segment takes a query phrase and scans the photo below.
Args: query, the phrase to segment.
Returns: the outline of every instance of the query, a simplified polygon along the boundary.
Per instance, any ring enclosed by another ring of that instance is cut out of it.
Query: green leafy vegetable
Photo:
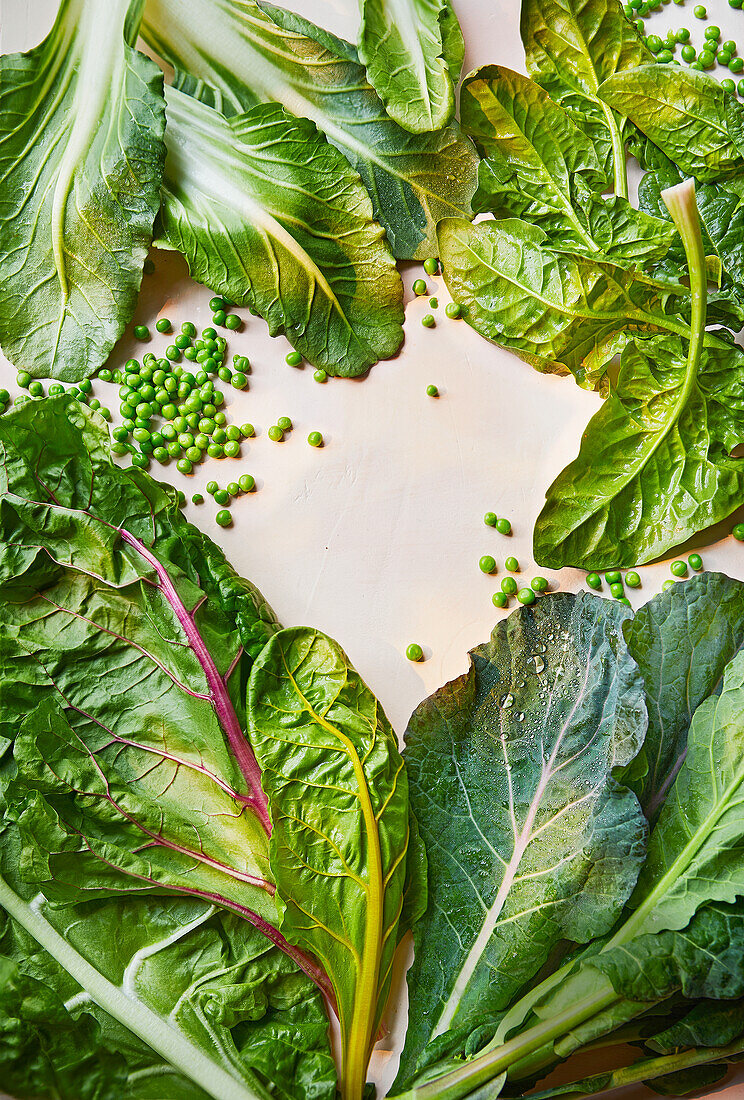
[[[243,112],[262,99],[279,103],[294,115],[312,120],[333,145],[340,149],[360,175],[371,197],[375,215],[385,228],[396,258],[422,258],[436,253],[435,230],[439,218],[452,215],[469,216],[477,166],[475,152],[454,123],[430,135],[410,135],[388,117],[379,98],[368,83],[353,47],[296,16],[255,0],[198,0],[185,6],[177,0],[148,0],[142,27],[143,38],[178,70],[177,77],[186,91],[211,92],[215,106],[224,114]]]
[[[403,338],[403,287],[381,228],[372,219],[372,207],[356,173],[309,121],[291,118],[279,105],[259,104],[246,114],[226,119],[209,106],[173,88],[167,88],[166,162],[161,217],[162,234],[168,245],[184,253],[193,276],[233,302],[253,305],[267,320],[271,334],[284,333],[305,358],[333,375],[352,376],[362,374],[377,360],[395,354]]]
[[[424,702],[413,715],[407,734],[406,759],[411,773],[412,805],[421,823],[430,867],[430,906],[415,930],[417,953],[409,978],[410,1022],[398,1083],[408,1081],[427,1042],[453,1028],[482,1025],[504,1008],[542,965],[560,938],[584,942],[609,930],[633,887],[645,850],[645,823],[635,798],[612,778],[613,770],[633,757],[642,743],[646,722],[641,682],[622,638],[623,609],[593,597],[555,595],[497,625],[490,642],[472,652],[470,671]]]
[[[62,0],[53,30],[40,45],[28,53],[0,57],[0,280],[4,288],[0,305],[0,343],[11,362],[35,375],[78,381],[104,362],[133,313],[157,209],[164,156],[162,74],[155,64],[133,48],[143,0]]]
[[[281,928],[287,938],[318,958],[332,981],[339,1010],[345,1053],[340,1085],[344,1096],[361,1096],[370,1053],[389,988],[392,962],[403,903],[409,831],[406,774],[393,732],[377,702],[336,643],[314,630],[296,628],[279,632],[269,642],[252,670],[248,700],[252,740],[261,764],[272,817],[271,858],[279,893],[285,903]]]
[[[382,100],[389,115],[406,130],[416,133],[438,130],[450,121],[454,112],[454,90],[446,56],[447,42],[441,23],[443,16],[450,21],[449,34],[455,35],[456,16],[445,0],[362,0],[362,20],[359,35],[359,57],[366,67],[368,79]]]

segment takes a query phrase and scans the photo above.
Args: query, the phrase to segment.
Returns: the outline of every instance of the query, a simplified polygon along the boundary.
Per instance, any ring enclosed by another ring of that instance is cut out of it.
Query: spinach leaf
[[[226,119],[213,108],[171,87],[166,92],[168,125],[166,133],[167,154],[160,221],[166,244],[184,253],[193,276],[231,301],[253,305],[267,321],[272,336],[282,332],[307,360],[333,375],[352,376],[364,373],[372,364],[395,353],[403,340],[403,287],[381,229],[372,219],[371,203],[357,176],[343,156],[320,136],[311,122],[290,117],[279,105],[259,104],[246,114]]]
[[[362,19],[359,34],[359,57],[365,66],[369,81],[383,102],[390,117],[406,130],[416,133],[438,130],[450,121],[455,110],[454,89],[447,59],[447,42],[441,21],[445,17],[448,22],[447,34],[453,37],[459,28],[452,8],[443,0],[361,0]]]
[[[0,303],[0,343],[11,362],[37,376],[52,376],[74,382],[87,376],[104,362],[133,313],[157,209],[164,156],[162,74],[155,64],[134,49],[142,0],[114,0],[103,6],[83,0],[63,0],[50,35],[31,52],[0,57],[0,280],[4,288]]]
[[[454,122],[433,134],[411,135],[386,115],[384,106],[369,84],[353,47],[296,16],[255,0],[195,0],[185,6],[177,0],[148,0],[141,33],[150,46],[175,67],[183,90],[211,94],[215,108],[226,114],[243,112],[262,100],[280,103],[295,116],[312,120],[358,171],[370,195],[375,215],[385,228],[396,258],[421,258],[436,254],[436,225],[440,218],[453,215],[470,216],[470,201],[476,184],[477,156]]]
[[[627,621],[624,628],[628,647],[643,676],[649,719],[648,731],[642,749],[623,773],[623,782],[634,790],[648,817],[654,821],[686,755],[688,732],[693,713],[704,700],[719,691],[724,668],[744,644],[744,584],[720,574],[706,572],[661,593],[638,610],[634,618]]]
[[[614,74],[652,61],[652,57],[635,28],[626,18],[618,0],[595,0],[591,5],[578,0],[522,0],[520,28],[528,72],[547,91],[551,98],[571,112],[578,126],[584,128],[597,149],[603,152],[608,171],[613,175],[615,193],[624,198],[628,197],[624,128],[624,120],[618,117],[599,94],[600,86]]]
[[[426,1043],[454,1027],[473,1029],[506,1007],[564,937],[581,943],[610,930],[632,888],[645,852],[645,824],[635,797],[613,779],[613,771],[634,756],[643,741],[646,719],[641,682],[621,636],[625,611],[591,596],[554,595],[514,614],[496,627],[489,643],[472,651],[470,671],[435,694],[415,711],[406,734],[406,757],[411,779],[411,801],[420,823],[430,866],[429,907],[415,930],[416,958],[409,973],[410,1021],[397,1086],[411,1079]]]
[[[601,385],[607,363],[617,351],[618,338],[625,342],[633,332],[650,333],[666,330],[684,335],[690,328],[677,312],[689,310],[689,291],[679,283],[655,280],[641,273],[631,273],[609,262],[550,252],[548,235],[528,222],[514,219],[472,224],[462,219],[446,219],[439,225],[439,244],[445,280],[452,297],[463,306],[463,317],[482,335],[511,350],[539,370],[550,373],[573,373],[580,384],[591,386]]]
[[[642,261],[658,261],[665,256],[675,235],[673,224],[635,210],[624,197],[603,198],[601,194],[609,182],[592,143],[573,122],[570,113],[555,103],[539,85],[506,68],[488,65],[464,80],[461,95],[461,123],[485,157],[479,168],[479,187],[472,204],[477,212],[490,211],[502,216],[523,217],[547,233],[550,250],[579,253],[593,259],[609,259],[620,266],[636,266]]]
[[[738,103],[735,93],[729,92],[712,76],[687,68],[650,64],[609,77],[602,85],[599,94],[605,103],[628,118],[684,172],[701,180],[717,183],[728,177],[744,176],[744,109]]]
[[[403,906],[409,831],[407,777],[394,734],[377,701],[336,643],[313,629],[295,628],[281,631],[270,640],[252,670],[248,694],[251,737],[262,769],[272,817],[271,865],[283,906],[281,930],[287,939],[319,959],[332,982],[339,1011],[344,1051],[340,1085],[343,1096],[356,1097],[362,1094],[369,1056],[389,988],[399,920]]]

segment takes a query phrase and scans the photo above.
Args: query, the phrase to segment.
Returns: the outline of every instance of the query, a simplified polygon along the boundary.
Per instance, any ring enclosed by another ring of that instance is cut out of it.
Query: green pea
[[[29,383],[28,389],[31,396],[37,398],[43,396],[44,392],[43,384],[40,381],[36,380]]]
[[[172,403],[167,403],[161,407],[161,415],[167,420],[173,420],[178,414],[177,407]]]
[[[646,42],[647,47],[652,53],[657,54],[662,48],[662,40],[657,34],[652,34],[647,37]]]
[[[196,505],[200,505],[204,503],[204,496],[200,493],[197,492],[192,495],[192,503]]]
[[[439,396],[439,392],[437,386],[431,384],[426,387],[426,394],[431,397],[435,397],[435,398]]]
[[[536,599],[535,592],[530,588],[523,588],[518,591],[517,596],[518,601],[524,605],[530,605],[534,603]]]
[[[705,49],[700,53],[699,62],[703,70],[708,70],[714,67],[715,63],[715,55],[711,52]]]
[[[206,340],[213,340],[216,338],[217,334],[215,329],[211,327],[205,327],[202,331],[202,338]]]
[[[185,450],[185,457],[189,459],[194,464],[199,464],[202,460],[202,452],[195,444]]]
[[[688,563],[694,570],[698,571],[702,569],[703,565],[703,561],[701,556],[696,553],[691,553],[688,558]]]
[[[502,591],[497,591],[492,596],[492,601],[495,607],[503,609],[508,606],[508,597],[506,593]]]
[[[685,43],[689,41],[690,37],[690,32],[688,28],[680,28],[676,33],[675,37],[677,41],[681,43]]]
[[[505,561],[505,568],[511,572],[519,572],[519,563],[515,556],[508,556]]]
[[[181,330],[186,337],[192,338],[195,336],[197,331],[195,325],[191,322],[187,321],[182,323]]]
[[[236,441],[241,441],[242,435],[240,428],[236,425],[231,425],[226,428],[226,436],[228,440]]]
[[[174,344],[167,346],[165,354],[167,359],[172,362],[176,362],[180,360],[181,356],[181,352]]]
[[[251,492],[255,487],[255,478],[249,474],[242,474],[238,479],[238,484],[243,492]]]
[[[207,447],[209,446],[210,440],[209,436],[203,433],[198,433],[194,439],[194,445],[201,451],[206,451]]]
[[[239,390],[245,390],[248,385],[248,380],[245,374],[241,372],[237,372],[232,375],[231,380],[233,387]]]
[[[613,597],[617,599],[621,598],[624,594],[624,585],[620,582],[615,582],[610,584],[610,591]]]
[[[226,366],[222,366],[218,368],[218,376],[221,381],[226,382],[230,382],[232,378],[232,371]]]
[[[230,492],[226,489],[218,489],[212,494],[216,502],[221,505],[225,505],[229,503],[231,498]]]
[[[636,571],[630,571],[625,574],[624,580],[628,587],[635,589],[641,587],[641,577]]]
[[[744,68],[744,60],[740,57],[733,57],[730,61],[728,65],[730,72],[739,74]]]
[[[129,452],[129,447],[125,443],[121,442],[114,441],[111,445],[111,451],[114,455],[121,456]]]
[[[277,421],[277,425],[283,432],[287,432],[292,430],[293,426],[291,419],[287,416],[280,416]]]
[[[307,440],[310,446],[315,447],[321,447],[323,443],[323,438],[322,434],[318,431],[312,431],[308,436]]]
[[[435,319],[431,314],[427,314],[422,317],[421,322],[422,326],[428,328],[435,327]]]
[[[132,465],[139,469],[146,470],[150,467],[150,459],[148,455],[144,454],[134,453],[131,458]]]
[[[220,458],[224,457],[224,452],[222,446],[213,442],[207,446],[207,456],[214,458]]]
[[[432,276],[438,274],[439,270],[439,262],[437,258],[433,257],[425,259],[423,266],[426,273]]]
[[[672,579],[668,579],[663,582],[662,586],[662,590],[665,591],[674,586],[676,582]]]
[[[218,444],[222,444],[226,441],[227,437],[226,432],[221,428],[215,428],[212,434],[213,441]]]
[[[696,5],[693,10],[693,13],[696,18],[703,20],[707,18],[707,12],[705,7],[701,5]]]
[[[600,590],[602,587],[602,581],[600,576],[596,572],[588,573],[585,579],[588,586],[595,590]]]
[[[406,649],[406,655],[407,659],[413,662],[417,662],[422,661],[424,656],[422,647],[417,643],[410,643]]]
[[[512,577],[504,577],[501,582],[501,590],[508,596],[516,595],[518,590],[518,585],[516,580]]]
[[[733,527],[732,532],[733,537],[738,541],[744,541],[744,523],[738,523]]]
[[[240,456],[240,442],[233,440],[228,440],[224,445],[224,453],[226,457],[233,458]]]
[[[486,574],[493,574],[496,570],[496,562],[493,556],[489,555],[483,555],[479,561],[479,569]]]
[[[24,370],[22,370],[17,373],[16,380],[17,384],[22,388],[27,388],[32,380],[31,374]]]
[[[427,286],[426,282],[422,279],[418,279],[413,282],[412,289],[413,293],[418,296],[423,296],[427,294]]]
[[[670,63],[673,59],[673,54],[667,47],[658,53],[657,58],[657,62],[661,64],[666,64]]]
[[[218,525],[222,527],[229,527],[232,523],[232,516],[229,510],[223,509],[218,511],[215,517],[215,520]]]
[[[161,318],[157,320],[155,327],[159,333],[167,333],[171,332],[172,328],[171,321],[167,318]]]
[[[0,403],[7,404],[10,399],[10,394],[8,390],[3,387],[0,391]],[[51,393],[51,386],[50,391]]]
[[[535,576],[531,582],[531,588],[537,593],[542,593],[548,590],[549,585],[547,579],[541,576]]]
[[[136,339],[143,341],[148,340],[150,335],[148,327],[144,325],[138,325],[134,327],[133,333]]]
[[[431,297],[429,300],[429,304],[432,309],[434,309],[438,308],[438,299],[435,297]]]
[[[170,458],[169,452],[165,446],[162,446],[153,448],[152,456],[159,464],[164,465],[168,463]]]
[[[224,426],[227,421],[226,415],[223,411],[214,409],[213,406],[209,406],[213,410],[210,414],[214,418],[216,426]],[[203,410],[206,412],[208,407],[206,405]]]
[[[326,371],[322,369],[319,369],[314,372],[313,376],[314,380],[318,383],[325,383],[328,377]]]
[[[686,576],[688,571],[686,562],[682,560],[675,560],[670,567],[670,572],[676,577],[682,577]]]
[[[285,362],[292,367],[297,367],[301,365],[303,361],[303,355],[298,351],[292,351],[285,356]]]
[[[103,381],[111,381],[112,377],[111,371],[106,368],[99,369],[97,377]]]
[[[184,351],[190,346],[190,341],[188,337],[183,334],[180,334],[175,337],[174,342],[175,345],[179,350]]]
[[[506,517],[499,517],[496,524],[496,528],[499,533],[503,535],[510,535],[512,530],[511,522]]]
[[[181,455],[181,451],[182,449],[180,443],[176,440],[167,442],[166,448],[170,457],[177,458]]]
[[[219,487],[217,482],[211,479],[206,485],[206,492],[213,496],[217,492]]]
[[[252,438],[255,434],[255,429],[253,425],[249,423],[244,423],[240,428],[242,435],[246,438]]]
[[[714,25],[710,25],[705,29],[704,34],[705,38],[717,41],[721,36],[721,32],[720,27]]]
[[[460,304],[453,302],[449,302],[445,307],[445,313],[448,318],[457,319],[461,317],[462,312],[462,308]]]
[[[721,80],[721,87],[728,91],[733,92],[737,89],[734,81],[729,78],[725,79]]]
[[[212,320],[213,324],[221,326],[224,325],[226,318],[226,314],[224,310],[218,310],[213,313]]]
[[[204,417],[199,420],[198,427],[199,432],[207,435],[211,435],[215,428],[214,420],[210,418]]]
[[[268,438],[274,442],[278,442],[283,440],[283,434],[281,429],[276,425],[272,425],[268,430]]]
[[[241,328],[242,322],[239,316],[231,313],[226,316],[224,323],[225,328],[231,331],[237,331]]]
[[[744,3],[744,0],[728,0],[730,6],[737,10],[741,9]]]
[[[495,527],[497,523],[497,517],[496,513],[489,511],[484,514],[484,523],[488,526]]]

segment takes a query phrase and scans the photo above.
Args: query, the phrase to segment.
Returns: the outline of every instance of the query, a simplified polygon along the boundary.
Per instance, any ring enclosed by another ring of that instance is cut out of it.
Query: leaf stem
[[[608,105],[598,100],[606,117],[611,138],[613,153],[614,181],[614,190],[617,195],[627,200],[629,195],[625,147],[621,131],[615,113]]]
[[[688,179],[661,192],[661,196],[673,220],[682,240],[688,262],[691,296],[691,309],[690,342],[688,354],[688,390],[696,376],[705,333],[707,314],[707,284],[705,256],[698,209],[696,201],[695,183],[693,179]]]
[[[203,1089],[214,1100],[267,1100],[268,1094],[265,1090],[255,1091],[233,1076],[192,1043],[166,1020],[141,1001],[130,998],[122,989],[111,982],[71,946],[69,942],[38,912],[12,890],[6,881],[0,876],[0,904],[63,968],[89,995],[96,1004],[135,1035],[167,1062]]]

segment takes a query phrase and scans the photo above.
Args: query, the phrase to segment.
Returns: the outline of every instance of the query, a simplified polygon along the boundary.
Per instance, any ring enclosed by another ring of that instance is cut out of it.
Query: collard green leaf
[[[453,215],[468,216],[478,168],[475,151],[454,122],[433,134],[411,135],[389,118],[380,99],[369,84],[353,47],[296,16],[255,0],[194,0],[185,6],[178,0],[148,0],[142,27],[143,38],[181,73],[190,74],[184,90],[212,91],[216,108],[225,113],[241,113],[261,100],[278,102],[294,115],[312,120],[360,174],[371,198],[375,215],[385,228],[396,258],[422,258],[436,253],[435,227],[440,218]]]
[[[341,154],[324,140],[310,121],[293,118],[277,104],[259,104],[246,114],[226,119],[213,108],[171,87],[166,92],[168,122],[161,225],[166,244],[184,253],[193,277],[234,302],[253,305],[268,322],[271,334],[283,333],[305,358],[333,375],[352,376],[364,373],[372,364],[397,352],[403,337],[402,283],[380,225],[373,221],[371,203],[358,177]]]
[[[660,282],[639,273],[633,274],[611,263],[549,252],[549,238],[541,229],[521,220],[486,221],[473,225],[461,219],[446,219],[439,225],[439,244],[446,284],[455,301],[462,304],[464,317],[479,333],[516,353],[540,371],[551,373],[573,373],[581,385],[601,385],[607,362],[617,350],[614,343],[619,336],[625,342],[633,332],[671,331],[684,334],[690,329],[674,311],[690,307],[687,289],[676,283]],[[604,344],[611,349],[604,357],[598,352]]]
[[[611,107],[627,117],[685,173],[704,181],[719,182],[725,178],[744,175],[744,109],[738,104],[735,93],[729,92],[712,76],[687,68],[648,64],[631,71],[618,73],[605,81],[600,90],[601,98]]]
[[[652,56],[633,25],[626,17],[618,0],[597,0],[590,4],[580,0],[522,0],[520,29],[529,75],[545,88],[551,98],[571,111],[577,124],[584,129],[597,148],[606,150],[606,162],[609,172],[614,175],[616,193],[624,198],[628,196],[622,119],[616,115],[598,94],[600,86],[614,74],[652,60]]]
[[[477,212],[490,211],[502,216],[523,217],[547,232],[550,250],[576,252],[594,259],[609,259],[621,266],[632,266],[644,261],[662,260],[675,235],[673,225],[635,210],[625,199],[615,196],[607,200],[600,195],[609,183],[592,143],[573,122],[569,113],[552,100],[540,86],[516,72],[497,66],[485,66],[465,80],[461,94],[461,123],[486,158],[479,167],[479,187],[472,204]]]
[[[555,595],[497,625],[490,642],[473,651],[470,671],[435,694],[416,710],[407,731],[406,758],[411,778],[411,801],[420,823],[430,866],[429,907],[415,930],[416,956],[408,977],[411,1008],[408,1033],[397,1086],[409,1081],[427,1044],[453,1027],[476,1026],[509,1005],[515,994],[538,971],[559,939],[584,942],[609,930],[634,884],[645,849],[645,824],[636,798],[612,778],[613,769],[632,758],[642,743],[646,722],[641,682],[621,635],[625,611],[591,596]]]
[[[11,362],[37,376],[51,376],[73,381],[86,377],[104,362],[133,313],[157,209],[164,156],[162,74],[155,64],[133,48],[142,0],[62,0],[53,30],[39,46],[25,54],[9,54],[0,59],[0,280],[4,288],[0,304],[0,343]]]
[[[305,628],[294,628],[278,632],[265,647],[251,674],[248,697],[251,736],[261,765],[272,817],[271,866],[283,904],[282,931],[286,938],[318,958],[332,981],[339,1012],[344,1052],[340,1083],[343,1096],[356,1097],[362,1094],[369,1057],[389,988],[399,920],[403,904],[409,831],[407,777],[394,734],[376,699],[353,669],[339,646],[321,633]]]
[[[362,19],[359,34],[359,55],[366,68],[367,77],[384,104],[388,114],[407,131],[421,133],[437,130],[449,123],[453,115],[455,106],[453,82],[448,66],[441,20],[445,12],[448,20],[455,20],[454,11],[442,0],[361,0]]]
[[[688,1047],[708,1047],[728,1045],[744,1034],[744,1003],[741,999],[732,1001],[708,1000],[703,999],[679,1020],[647,1039],[645,1045],[651,1050],[661,1053],[672,1053],[676,1050]]]
[[[719,691],[725,666],[744,645],[744,584],[722,574],[706,572],[659,594],[641,608],[624,627],[629,650],[643,675],[649,719],[648,731],[642,748],[623,774],[623,782],[634,790],[649,819],[655,819],[685,757],[689,727],[694,712],[705,699]]]
[[[591,420],[583,436],[579,455],[555,480],[546,493],[546,503],[535,525],[534,552],[537,563],[555,568],[570,564],[590,568],[607,568],[650,561],[733,512],[744,494],[744,460],[730,457],[734,448],[744,440],[744,352],[734,344],[703,348],[697,367],[689,365],[681,339],[670,336],[647,340],[634,339],[623,351],[618,378],[609,398]]]

